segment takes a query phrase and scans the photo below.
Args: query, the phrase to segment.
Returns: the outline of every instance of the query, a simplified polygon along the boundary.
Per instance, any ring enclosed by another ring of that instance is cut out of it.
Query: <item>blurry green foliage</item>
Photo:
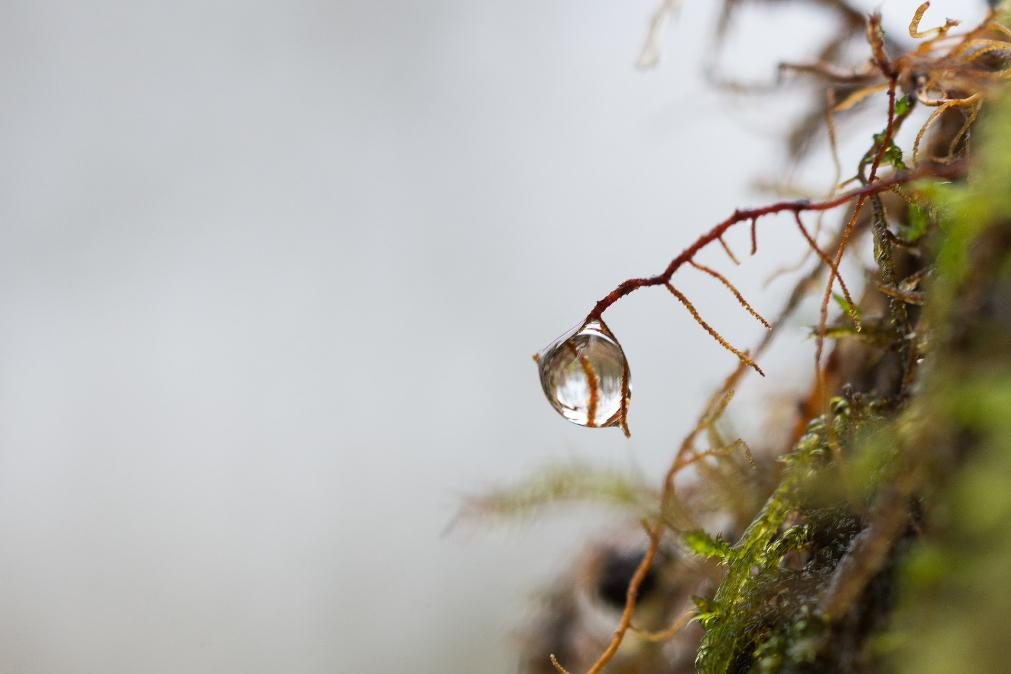
[[[935,187],[931,200],[939,206],[943,235],[937,255],[941,273],[933,291],[932,315],[946,328],[944,351],[924,398],[933,415],[934,440],[917,452],[933,471],[933,490],[926,495],[925,536],[903,562],[902,599],[893,631],[880,640],[877,647],[888,655],[894,671],[920,674],[1009,671],[1006,642],[1011,632],[1011,592],[1007,579],[1011,566],[1011,337],[1008,333],[1011,310],[1011,250],[998,244],[1011,242],[1011,104],[1005,100],[990,116],[981,143],[981,161],[967,185]],[[978,303],[978,309],[967,319],[966,300]]]
[[[641,516],[655,510],[658,496],[655,488],[647,483],[642,476],[626,471],[596,466],[582,461],[572,461],[542,467],[514,484],[485,491],[466,499],[458,519],[518,518],[538,515],[548,507],[581,503],[600,504]]]
[[[719,557],[728,569],[713,598],[700,605],[700,621],[706,630],[696,663],[701,674],[798,672],[889,671],[920,674],[996,673],[1010,670],[1005,643],[1011,632],[1011,429],[1011,103],[994,104],[978,146],[981,152],[966,184],[925,183],[915,186],[919,197],[900,233],[909,242],[930,235],[937,266],[929,288],[925,319],[931,344],[928,365],[906,404],[879,403],[899,413],[878,416],[878,401],[836,400],[829,415],[816,418],[790,454],[779,486],[733,547],[700,534],[688,547],[701,555]],[[906,533],[889,542],[892,562],[875,576],[843,626],[820,612],[819,603],[865,524],[875,497],[888,490],[902,472],[915,474],[916,493]]]

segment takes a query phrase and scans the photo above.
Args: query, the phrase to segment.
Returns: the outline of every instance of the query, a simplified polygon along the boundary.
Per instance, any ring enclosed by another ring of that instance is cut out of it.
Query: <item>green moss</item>
[[[1005,643],[1011,627],[1011,593],[1006,588],[1011,562],[1011,179],[1011,103],[995,104],[979,145],[986,150],[964,185],[934,183],[917,185],[918,200],[900,234],[909,241],[931,237],[936,268],[917,333],[930,347],[922,379],[907,391],[903,402],[834,400],[832,414],[816,419],[787,458],[780,484],[737,542],[721,555],[727,570],[701,621],[706,630],[696,663],[701,674],[890,671],[921,674],[1007,671]],[[889,540],[887,564],[874,575],[849,614],[829,619],[818,612],[819,601],[856,535],[864,529],[866,508],[899,481],[899,470],[915,471],[915,502],[899,501],[908,523],[907,533]]]
[[[989,121],[982,145],[986,154],[968,185],[941,189],[934,198],[942,205],[944,232],[938,253],[940,274],[930,312],[944,329],[936,371],[922,398],[933,412],[931,441],[917,448],[920,459],[932,468],[931,489],[926,500],[925,536],[903,562],[901,602],[893,628],[884,641],[892,671],[925,674],[957,672],[998,672],[1007,670],[1006,642],[1011,626],[1011,592],[1007,591],[1011,554],[1011,349],[1008,270],[1011,263],[1011,105],[1003,103]]]
[[[724,562],[728,560],[731,554],[731,549],[728,543],[719,536],[711,536],[704,531],[696,529],[685,533],[682,537],[682,540],[688,549],[698,555],[705,557],[718,559]]]
[[[813,420],[793,451],[782,459],[786,466],[780,484],[739,539],[723,556],[728,571],[709,605],[704,625],[706,632],[695,663],[702,674],[720,674],[730,671],[775,672],[786,662],[803,661],[813,656],[824,633],[822,620],[816,615],[815,606],[818,594],[858,527],[840,503],[825,503],[824,492],[814,488],[825,480],[836,481],[839,475],[831,458],[834,444],[847,444],[876,419],[877,401],[859,400],[857,404],[840,399],[833,402],[833,413]],[[804,551],[800,564],[790,564],[791,552]]]

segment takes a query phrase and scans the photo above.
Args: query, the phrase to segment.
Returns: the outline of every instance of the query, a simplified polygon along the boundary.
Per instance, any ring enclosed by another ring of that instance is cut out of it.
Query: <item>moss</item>
[[[696,660],[698,671],[704,674],[742,671],[777,672],[787,663],[799,663],[813,658],[826,631],[816,609],[818,590],[824,585],[860,527],[858,519],[843,502],[826,503],[824,491],[812,487],[838,478],[837,464],[832,462],[833,446],[846,445],[879,420],[880,401],[859,397],[855,401],[835,400],[832,413],[814,419],[791,453],[782,458],[786,465],[781,483],[724,559],[728,571],[708,607],[704,623],[706,633]]]
[[[1011,69],[990,43],[966,43],[934,64],[933,72],[923,50],[887,69],[886,43],[880,33],[880,17],[871,16],[868,38],[894,107],[884,130],[875,136],[853,179],[874,188],[878,162],[895,170],[894,184],[879,181],[876,188],[850,200],[851,216],[836,244],[837,257],[845,250],[849,235],[874,237],[875,283],[858,303],[839,279],[839,319],[828,324],[829,287],[814,332],[819,363],[825,338],[835,340],[825,370],[803,406],[805,415],[821,410],[826,396],[838,391],[827,412],[813,419],[782,461],[782,471],[742,470],[735,462],[751,452],[740,442],[727,444],[716,426],[738,374],[730,379],[685,441],[664,484],[660,513],[654,515],[658,533],[664,524],[678,532],[687,551],[718,562],[724,576],[712,593],[695,598],[695,618],[705,631],[694,662],[702,674],[859,674],[874,671],[939,673],[1006,671],[1003,641],[1011,629],[1011,594],[1005,590],[1007,569],[1011,568],[1011,103],[995,100],[997,87],[982,86],[1008,78]],[[652,493],[638,482],[597,472],[546,474],[481,504],[487,511],[524,512],[556,501],[605,500],[632,511],[650,513],[644,504]],[[735,213],[682,252],[661,275],[627,280],[598,303],[588,321],[634,289],[663,283],[689,310],[695,320],[746,365],[758,369],[750,356],[731,347],[668,281],[708,243],[723,242],[722,235],[730,226],[751,220],[755,253],[755,222],[770,213],[792,210],[801,232],[807,232],[801,216],[811,204],[783,203]],[[963,69],[978,76],[961,81],[971,91],[957,91],[924,83],[918,93],[945,91],[957,98],[938,104],[914,142],[912,174],[893,138],[918,101],[909,95],[896,100],[896,85],[942,80],[960,69],[950,66],[959,53]],[[697,528],[693,511],[726,513],[740,534],[734,544]],[[673,495],[675,472],[690,462],[711,487],[683,502]],[[713,573],[694,575],[670,600],[680,614],[672,629],[658,634],[677,636],[688,592],[703,592]],[[727,285],[750,313],[755,313],[726,278],[707,270]],[[608,650],[589,671],[600,671],[616,649]],[[811,240],[811,246],[834,272],[833,260]],[[710,450],[694,447],[696,437],[706,432]],[[921,138],[927,140],[921,157],[941,154],[935,159],[915,160]],[[816,276],[809,276],[796,287],[796,299]],[[909,183],[912,175],[932,176],[929,180]],[[624,596],[629,603],[637,596],[633,586]]]
[[[706,632],[696,660],[702,674],[893,671],[917,674],[1006,671],[1005,641],[1011,627],[1011,594],[1006,589],[1011,560],[1011,365],[1011,103],[996,105],[980,145],[987,150],[965,184],[919,186],[923,198],[906,230],[919,238],[932,229],[936,271],[918,333],[929,335],[930,351],[923,379],[908,387],[905,401],[836,399],[832,414],[815,419],[788,457],[780,485],[723,559],[728,571],[701,618]],[[819,608],[825,589],[868,526],[868,508],[911,472],[912,501],[898,491],[904,526],[887,544],[889,554],[845,615],[828,617]]]
[[[926,674],[956,672],[996,672],[1008,669],[1005,643],[1011,627],[1011,592],[1007,591],[1007,573],[1011,566],[1011,419],[1011,305],[1008,301],[1011,263],[1011,106],[1006,101],[992,117],[983,145],[987,150],[973,181],[967,186],[946,188],[942,194],[945,233],[937,255],[945,273],[939,277],[932,314],[945,328],[938,366],[924,398],[934,412],[934,439],[918,449],[920,458],[931,466],[931,490],[926,500],[925,535],[903,562],[901,602],[893,628],[877,642],[893,671]]]

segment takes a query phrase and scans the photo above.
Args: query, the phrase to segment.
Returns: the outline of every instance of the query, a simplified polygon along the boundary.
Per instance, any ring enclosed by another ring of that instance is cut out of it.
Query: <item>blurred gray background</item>
[[[607,529],[606,514],[586,511],[515,525],[465,526],[444,534],[463,494],[516,479],[543,464],[576,457],[652,475],[661,470],[707,394],[734,364],[665,293],[647,289],[607,313],[632,362],[632,438],[572,426],[543,401],[530,355],[582,318],[593,302],[626,277],[657,272],[694,237],[737,207],[771,199],[748,188],[756,177],[776,180],[785,165],[779,136],[803,100],[739,98],[711,90],[700,73],[717,3],[691,1],[663,37],[663,60],[653,72],[633,68],[655,0],[534,2],[290,0],[279,2],[212,0],[164,2],[5,0],[0,8],[0,669],[10,674],[512,672],[510,630],[523,622],[530,592],[565,567],[586,537]],[[800,58],[829,25],[821,11],[789,7],[748,10],[725,55],[742,79],[771,80],[778,59]],[[788,221],[769,220],[761,231],[761,254],[736,270],[718,253],[705,258],[734,277],[763,311],[775,313],[789,281],[758,289],[768,270],[795,259],[803,247]],[[802,327],[815,321],[809,310],[783,338],[787,357],[769,356],[770,380],[753,384],[751,395],[773,400],[802,385],[811,352]],[[742,347],[754,343],[761,331],[719,286],[687,274],[683,285],[718,328]],[[887,19],[901,31],[916,2],[883,2]],[[825,162],[797,182],[822,191],[832,180]],[[965,2],[936,2],[929,16],[966,15]],[[740,418],[742,429],[761,429],[760,420]],[[730,238],[744,254],[744,232]]]

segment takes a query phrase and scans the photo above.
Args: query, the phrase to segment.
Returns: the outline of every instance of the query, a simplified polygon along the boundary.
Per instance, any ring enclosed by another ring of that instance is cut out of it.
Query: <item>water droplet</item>
[[[573,423],[590,427],[625,426],[625,417],[630,394],[628,365],[623,350],[608,328],[599,321],[590,321],[567,332],[542,351],[537,358],[542,387],[550,403],[560,414]]]

